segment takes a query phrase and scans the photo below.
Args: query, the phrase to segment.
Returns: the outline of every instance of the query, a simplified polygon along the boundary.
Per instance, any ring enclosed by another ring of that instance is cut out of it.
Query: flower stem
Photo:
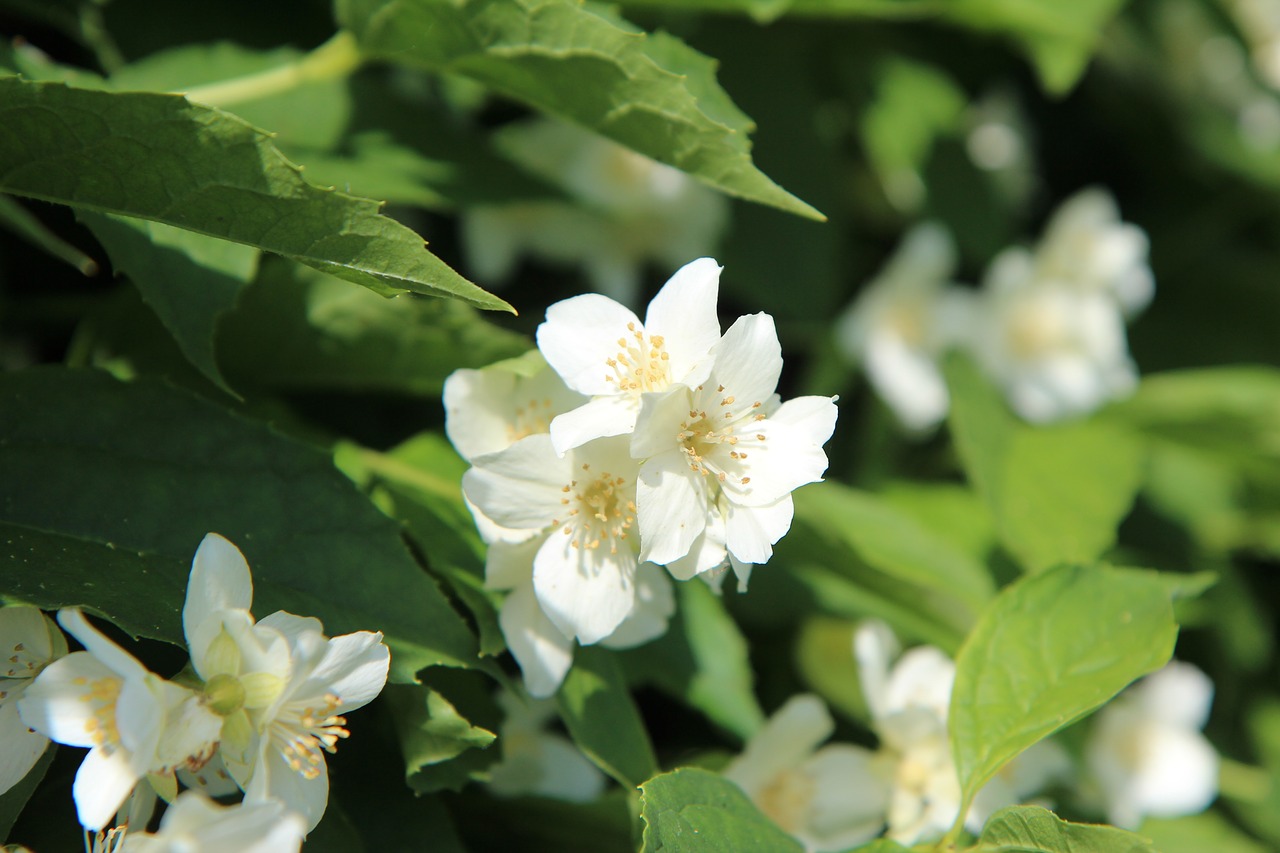
[[[215,107],[225,107],[282,93],[307,83],[328,80],[348,76],[360,66],[362,59],[354,37],[348,31],[340,31],[329,40],[298,60],[259,72],[190,89],[183,93],[189,101]]]

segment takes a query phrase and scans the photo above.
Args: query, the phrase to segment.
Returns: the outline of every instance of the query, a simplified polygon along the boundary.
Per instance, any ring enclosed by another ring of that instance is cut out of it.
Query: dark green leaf
[[[643,853],[796,853],[805,849],[760,812],[736,785],[716,774],[698,768],[683,768],[648,780],[642,785],[641,816],[645,823]]]
[[[557,695],[561,716],[574,742],[594,763],[625,787],[634,788],[657,772],[657,762],[646,730],[612,653],[597,647],[578,648],[573,665]]]
[[[218,531],[242,548],[254,572],[256,613],[282,609],[321,618],[329,634],[382,629],[393,652],[392,678],[411,682],[418,670],[434,664],[467,665],[475,660],[475,640],[429,578],[408,555],[395,524],[373,508],[333,466],[325,454],[185,392],[154,382],[119,383],[98,372],[50,368],[0,376],[0,520],[25,534],[6,537],[0,564],[0,592],[48,608],[84,604],[139,634],[181,644],[180,612],[191,557],[206,532]],[[108,558],[95,568],[94,553]]]
[[[378,212],[379,203],[314,187],[273,147],[263,133],[231,115],[168,95],[92,91],[5,77],[0,80],[0,120],[8,132],[0,137],[0,190],[93,211],[148,219],[277,253],[386,294],[408,291],[460,298],[485,308],[510,310],[510,306],[462,278],[425,249],[421,237]]]
[[[459,789],[501,757],[498,749],[488,749],[497,737],[493,732],[472,724],[448,699],[431,687],[420,685],[388,685],[383,695],[391,707],[405,759],[405,778],[411,788],[421,794],[443,789]],[[428,675],[424,680],[435,681]]]
[[[64,240],[50,230],[26,208],[7,196],[0,195],[0,225],[6,228],[52,256],[74,267],[87,276],[95,275],[98,270],[97,262],[80,250]]]

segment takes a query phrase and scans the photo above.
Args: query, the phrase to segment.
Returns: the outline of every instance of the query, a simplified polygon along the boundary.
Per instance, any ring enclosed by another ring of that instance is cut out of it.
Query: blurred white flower
[[[488,787],[494,793],[503,797],[540,796],[582,803],[596,800],[605,788],[606,778],[567,738],[547,731],[547,724],[555,714],[555,702],[548,700],[526,700],[516,694],[504,691],[498,695],[498,702],[504,712],[504,719],[499,732],[499,743],[502,750],[502,760],[490,769]]]
[[[1101,790],[1108,821],[1123,828],[1137,829],[1145,816],[1174,817],[1197,813],[1208,807],[1218,794],[1218,753],[1200,731],[1208,719],[1214,688],[1208,677],[1195,666],[1174,660],[1161,670],[1150,675],[1102,709],[1097,716],[1084,757]]]
[[[295,853],[300,849],[307,830],[305,818],[289,811],[278,801],[245,802],[229,806],[219,805],[197,791],[186,791],[168,806],[156,833],[129,832],[123,836],[123,844],[112,849],[128,853],[252,853]]]
[[[701,547],[726,549],[735,568],[768,562],[773,544],[789,529],[792,518],[791,492],[803,484],[819,481],[828,464],[822,446],[833,433],[837,414],[834,397],[803,397],[779,404],[775,391],[782,367],[781,351],[772,317],[763,313],[739,318],[710,352],[715,363],[706,379],[693,387],[677,385],[664,392],[644,395],[631,443],[631,455],[642,460],[637,491],[641,559],[669,566],[678,577],[690,576],[672,566]],[[711,565],[686,567],[694,572],[715,568]],[[716,517],[723,518],[723,534],[716,525]]]
[[[1004,391],[1013,409],[1029,422],[1048,422],[1088,413],[1108,401],[1128,395],[1137,384],[1137,370],[1128,353],[1122,310],[1110,293],[1057,280],[1037,277],[1034,259],[1024,249],[1007,249],[991,264],[975,316],[970,345],[980,365]]]
[[[206,707],[201,695],[150,673],[142,664],[90,625],[78,608],[59,611],[58,622],[86,648],[53,662],[28,686],[18,705],[23,722],[56,742],[90,748],[77,773],[72,790],[81,824],[92,831],[101,830],[107,825],[143,775],[170,777],[178,766],[199,766],[209,759],[218,741],[223,720]]]
[[[948,233],[938,224],[925,223],[910,230],[892,256],[836,323],[836,340],[844,354],[863,364],[874,389],[909,430],[929,430],[946,416],[950,397],[937,363],[944,350],[955,342],[968,318],[968,293],[948,285],[956,266],[955,248]]]
[[[724,769],[724,776],[739,786],[766,816],[802,843],[809,852],[847,850],[873,838],[882,830],[890,789],[886,763],[868,749],[846,744],[821,745],[834,731],[834,724],[822,702],[813,695],[799,695],[786,702],[748,742],[741,754]]]
[[[595,289],[629,305],[634,299],[645,262],[671,268],[688,258],[711,254],[728,221],[728,199],[682,172],[575,126],[543,118],[504,128],[497,140],[512,159],[569,196],[565,201],[549,200],[470,208],[462,217],[462,235],[469,265],[479,281],[500,283],[510,277],[521,254],[528,253],[551,262],[582,265]]]
[[[721,337],[716,309],[720,268],[711,258],[700,258],[680,268],[650,302],[643,324],[630,309],[600,294],[586,294],[555,303],[548,308],[545,321],[537,330],[537,344],[547,361],[571,389],[592,398],[586,404],[554,418],[549,432],[556,451],[561,454],[592,439],[630,433],[635,427],[642,396],[681,384],[691,387],[703,382],[711,368],[709,352]]]
[[[0,646],[4,659],[0,664],[0,794],[4,793],[24,778],[48,747],[49,741],[44,735],[29,728],[20,718],[17,704],[29,684],[52,662],[66,655],[68,650],[65,639],[54,622],[34,606],[12,605],[0,608]]]
[[[891,786],[885,817],[887,837],[906,845],[940,837],[954,824],[961,805],[961,791],[947,724],[951,692],[955,677],[955,663],[938,649],[930,646],[916,647],[900,655],[900,647],[890,628],[876,619],[860,625],[853,640],[863,693],[882,747],[877,759]],[[1052,742],[1040,742],[1014,759],[978,794],[964,823],[975,833],[992,813],[1037,791],[1069,769],[1065,754]]]

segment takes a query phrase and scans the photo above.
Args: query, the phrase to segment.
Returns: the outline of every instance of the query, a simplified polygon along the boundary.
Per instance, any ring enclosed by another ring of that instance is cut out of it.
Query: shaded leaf
[[[0,195],[0,225],[6,228],[52,256],[74,267],[87,276],[95,275],[98,270],[97,262],[73,245],[67,242],[45,226],[42,222],[23,206],[11,198]]]
[[[684,768],[649,779],[641,786],[641,816],[645,824],[642,850],[647,853],[800,853],[804,848],[761,813],[735,784],[714,773],[696,768]]]
[[[1148,840],[1137,834],[1109,826],[1071,823],[1060,819],[1049,810],[1034,806],[1016,806],[1003,809],[988,819],[975,850],[978,853],[1072,853],[1076,851],[1088,851],[1092,853],[1156,853],[1156,849]]]
[[[473,724],[443,695],[430,685],[389,685],[382,694],[391,707],[405,762],[405,780],[419,794],[445,789],[458,790],[502,757],[499,750],[489,748],[497,738],[492,731]],[[438,681],[429,674],[423,679],[433,685]]]
[[[584,647],[577,650],[573,664],[557,695],[561,716],[574,742],[597,766],[625,787],[633,788],[657,772],[657,762],[645,727],[612,653],[597,647]]]

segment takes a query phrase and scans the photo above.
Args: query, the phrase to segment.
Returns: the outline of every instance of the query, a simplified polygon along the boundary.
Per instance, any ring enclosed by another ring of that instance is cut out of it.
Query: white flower
[[[1137,373],[1127,349],[1123,317],[1116,302],[1108,293],[1036,276],[1032,257],[1022,249],[1009,249],[993,262],[981,298],[971,345],[980,365],[1004,390],[1014,411],[1031,422],[1048,422],[1090,412],[1106,402],[1127,395],[1136,385]]]
[[[1067,284],[1083,290],[1108,295],[1121,307],[1124,316],[1131,317],[1148,305],[1154,293],[1154,278],[1147,261],[1148,239],[1140,227],[1120,221],[1117,205],[1111,195],[1101,188],[1090,188],[1079,192],[1061,204],[1047,225],[1035,255],[1036,279]]]
[[[463,491],[482,513],[502,526],[535,535],[532,578],[537,604],[562,634],[589,646],[609,636],[633,610],[636,598],[635,480],[639,465],[629,456],[625,437],[598,439],[558,457],[548,435],[532,435],[495,454],[488,455],[463,476]],[[518,586],[519,570],[503,571],[489,566],[490,584]],[[505,559],[503,552],[491,548],[489,560]]]
[[[30,729],[19,716],[17,703],[32,680],[53,661],[66,655],[68,650],[65,639],[53,621],[37,608],[23,605],[0,607],[0,646],[4,659],[0,666],[0,795],[24,778],[47,748],[49,741],[44,735]]]
[[[568,739],[546,730],[546,726],[555,713],[555,703],[548,700],[525,700],[515,694],[503,691],[497,699],[504,712],[504,719],[499,732],[502,760],[491,768],[488,786],[495,794],[505,797],[524,796],[542,796],[574,802],[590,802],[598,798],[605,786],[605,777]]]
[[[950,397],[937,363],[944,350],[954,343],[968,318],[968,293],[947,285],[956,268],[955,247],[943,227],[930,223],[915,227],[906,235],[896,252],[838,321],[836,335],[841,349],[851,358],[862,362],[876,391],[908,429],[929,430],[945,417]]]
[[[217,534],[209,534],[202,542],[193,564],[183,616],[195,670],[205,680],[205,694],[211,706],[224,716],[222,759],[250,802],[277,799],[306,819],[306,832],[316,827],[328,803],[328,778],[324,752],[335,752],[338,740],[348,737],[343,715],[368,703],[381,692],[388,677],[390,654],[379,633],[361,631],[328,639],[319,621],[279,611],[254,624],[248,610],[252,602],[252,580],[246,560],[234,545]]]
[[[537,344],[549,364],[573,390],[592,398],[587,404],[554,418],[549,430],[556,450],[559,454],[596,438],[627,434],[634,429],[642,395],[666,390],[679,382],[692,387],[704,381],[711,367],[708,354],[721,335],[716,310],[720,267],[708,257],[687,264],[675,273],[650,303],[643,323],[626,307],[600,294],[586,294],[552,304],[537,331]]]
[[[288,811],[279,801],[245,802],[225,807],[194,791],[185,791],[169,806],[156,833],[132,832],[125,835],[121,853],[255,853],[295,853],[300,849],[307,830],[304,817]]]
[[[828,465],[822,446],[832,433],[837,413],[832,397],[803,397],[779,404],[774,393],[783,363],[772,317],[762,313],[739,318],[712,350],[715,365],[706,380],[691,388],[678,384],[664,393],[646,393],[631,441],[631,454],[644,461],[637,490],[642,559],[669,566],[692,552],[716,514],[724,519],[723,546],[738,563],[763,564],[772,554],[772,545],[789,529],[792,518],[791,492],[802,484],[818,481]]]
[[[105,827],[144,774],[170,776],[181,765],[201,766],[213,752],[223,720],[206,708],[200,695],[149,672],[142,664],[90,625],[78,609],[61,610],[57,618],[64,629],[82,643],[87,651],[73,653],[49,665],[27,688],[18,708],[24,722],[57,742],[91,749],[77,772],[73,792],[81,824],[92,831]]]
[[[1208,718],[1214,687],[1205,674],[1190,664],[1174,661],[1125,692],[1099,712],[1086,751],[1086,760],[1101,789],[1109,822],[1124,828],[1137,829],[1146,815],[1173,817],[1197,813],[1208,807],[1217,796],[1218,754],[1200,731]]]
[[[724,197],[681,172],[578,127],[545,118],[503,128],[497,140],[512,158],[548,183],[561,188],[577,203],[538,201],[470,208],[462,218],[462,236],[469,264],[480,281],[502,282],[512,274],[520,254],[526,252],[552,262],[582,264],[595,289],[630,304],[638,287],[642,265],[648,260],[669,268],[688,258],[711,253],[728,220],[728,202]]]
[[[887,768],[891,789],[885,817],[888,837],[907,845],[940,837],[954,824],[961,806],[961,791],[947,725],[951,692],[955,677],[955,662],[932,646],[916,647],[899,656],[899,646],[888,625],[872,619],[858,628],[853,643],[863,692],[881,748],[878,758]],[[987,818],[998,809],[1018,802],[1067,770],[1067,758],[1055,744],[1041,742],[1014,759],[978,794],[965,822],[970,831],[979,831]]]
[[[883,826],[890,786],[884,765],[871,751],[853,745],[835,744],[819,747],[833,733],[834,723],[818,697],[803,695],[791,698],[748,742],[741,755],[726,767],[723,775],[740,787],[764,814],[805,845],[807,851],[832,851],[852,848],[876,836]]]

